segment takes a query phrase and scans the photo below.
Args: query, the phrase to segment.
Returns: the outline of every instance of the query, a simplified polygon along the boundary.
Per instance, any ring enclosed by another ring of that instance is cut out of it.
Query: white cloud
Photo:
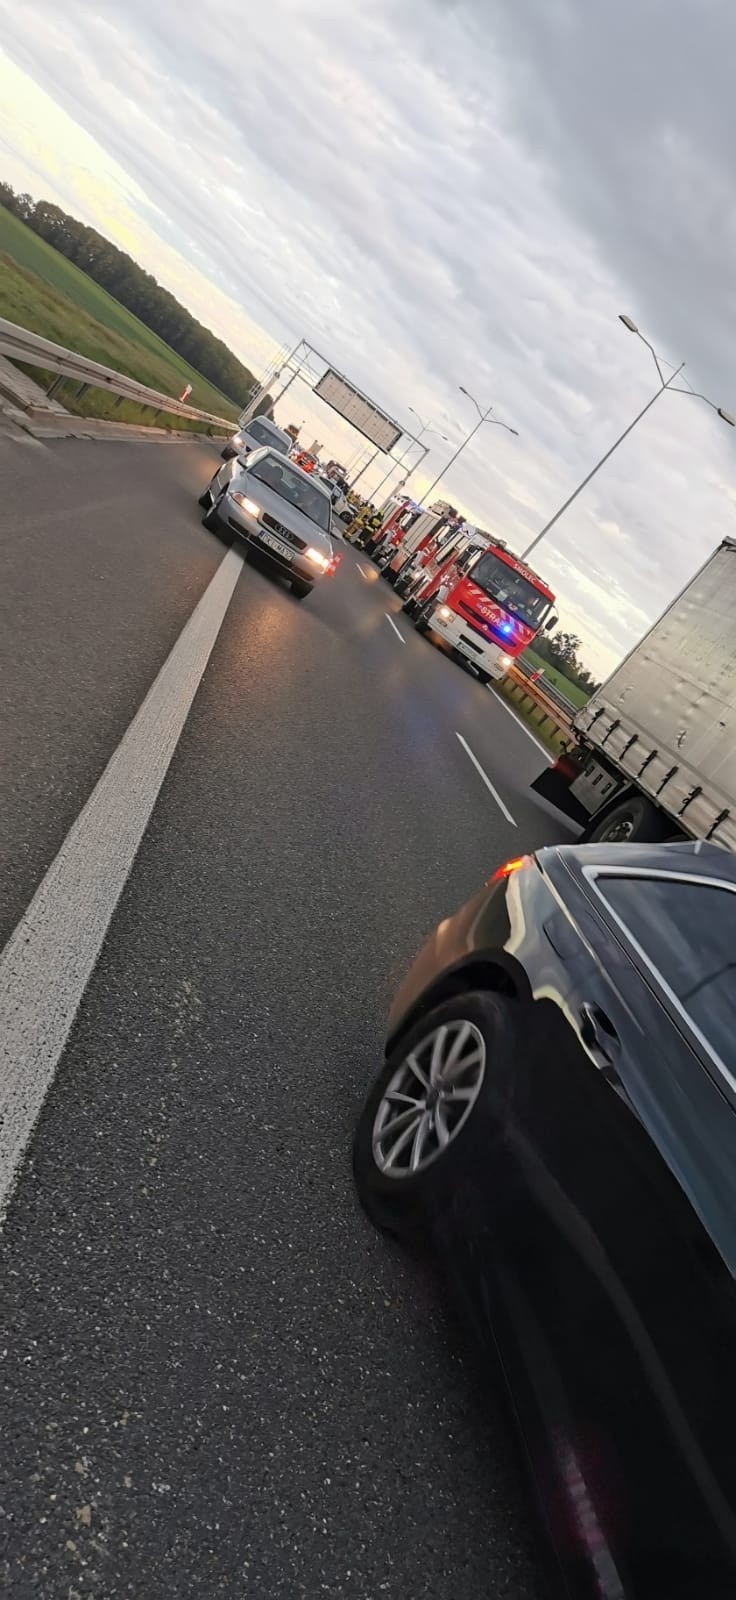
[[[604,10],[579,0],[447,4],[434,0],[280,0],[245,10],[233,0],[114,4],[67,0],[63,17],[51,0],[0,1],[4,38],[14,59],[98,147],[109,181],[105,196],[80,168],[64,173],[49,144],[48,165],[59,199],[138,240],[137,255],[252,363],[266,354],[256,323],[279,343],[305,336],[408,424],[411,405],[456,442],[475,415],[456,387],[461,382],[520,432],[518,441],[496,428],[480,431],[443,486],[451,499],[521,549],[645,402],[656,379],[646,349],[622,330],[615,314],[629,310],[675,355],[684,350],[701,385],[727,406],[736,402],[729,270],[736,227],[733,183],[728,164],[734,111],[727,68],[736,27],[724,3],[683,7],[679,28],[663,27],[662,0],[642,11],[632,0]],[[700,402],[666,395],[535,552],[536,565],[558,587],[560,618],[583,637],[591,666],[600,673],[623,651],[718,539],[733,529],[732,439]],[[341,434],[297,385],[289,399],[330,442]],[[36,136],[30,159],[36,193],[43,186],[43,151]],[[423,483],[435,477],[447,448],[435,441]],[[17,162],[30,131],[16,132]]]

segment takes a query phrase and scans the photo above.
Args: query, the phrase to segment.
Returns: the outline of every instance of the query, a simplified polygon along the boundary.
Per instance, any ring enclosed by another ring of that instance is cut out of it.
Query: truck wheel
[[[430,622],[434,609],[434,601],[426,601],[418,610],[414,619],[414,624],[417,632],[421,634],[426,634],[430,626]]]
[[[638,842],[651,843],[663,841],[672,823],[645,797],[634,793],[609,809],[598,821],[594,819],[582,835],[585,842]]]

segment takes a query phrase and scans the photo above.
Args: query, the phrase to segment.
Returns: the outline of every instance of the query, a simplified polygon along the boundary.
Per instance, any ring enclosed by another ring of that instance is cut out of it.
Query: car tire
[[[212,492],[211,485],[208,485],[201,495],[198,498],[198,505],[206,509],[212,504]]]
[[[634,793],[608,808],[597,822],[594,818],[583,833],[583,842],[604,842],[651,843],[663,841],[672,824],[656,806],[644,796]]]
[[[219,508],[221,503],[224,498],[225,491],[221,491],[217,498],[212,500],[211,505],[202,518],[202,523],[204,527],[210,531],[217,533],[222,532],[222,524],[219,515]]]
[[[353,1145],[353,1170],[357,1193],[364,1209],[376,1227],[410,1243],[426,1239],[433,1223],[477,1162],[487,1164],[495,1136],[501,1132],[517,1034],[517,1002],[491,992],[471,992],[451,998],[424,1014],[390,1052],[374,1082],[358,1120]],[[445,1067],[439,1059],[435,1070],[433,1052],[442,1034]],[[412,1097],[416,1080],[416,1117],[410,1116],[414,1109],[399,1096]],[[408,1064],[410,1056],[421,1070],[427,1089]],[[390,1130],[398,1117],[403,1120],[393,1143]],[[452,1049],[460,1051],[452,1068]]]
[[[291,580],[291,591],[295,598],[301,600],[307,597],[312,591],[313,585],[303,580],[295,578]]]

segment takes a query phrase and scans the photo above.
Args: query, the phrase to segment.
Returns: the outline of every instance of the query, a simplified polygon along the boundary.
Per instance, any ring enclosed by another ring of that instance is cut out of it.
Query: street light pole
[[[463,386],[459,386],[460,391],[474,404],[478,413],[479,420],[463,440],[442,471],[426,491],[423,496],[423,501],[428,502],[430,496],[455,462],[485,422],[501,427],[518,437],[518,431],[506,424],[491,417],[492,407],[488,407],[486,411],[482,411],[477,401]]]
[[[392,465],[372,492],[374,500],[396,467],[402,467],[413,443],[420,444],[424,434],[429,432],[434,434],[445,442],[449,442],[447,436],[439,434],[437,430],[433,429],[429,423],[424,423],[413,407],[409,406],[408,408],[421,424],[419,434],[412,439],[400,458],[394,460]],[[429,447],[425,446],[421,455],[402,481],[405,483],[412,474],[417,470],[428,454]],[[397,485],[396,493],[401,485]]]
[[[351,482],[349,486],[351,490],[354,490],[355,486],[373,463],[380,451],[380,447],[376,447],[358,474]]]
[[[720,417],[732,427],[736,425],[733,417],[707,398],[688,387],[684,388],[673,383],[684,368],[684,361],[665,380],[660,361],[654,348],[642,334],[631,318],[621,313],[619,319],[627,329],[641,339],[651,352],[660,380],[658,388],[641,410],[531,542],[521,553],[521,559],[525,560],[556,523],[600,469],[661,396],[669,389],[704,400]]]

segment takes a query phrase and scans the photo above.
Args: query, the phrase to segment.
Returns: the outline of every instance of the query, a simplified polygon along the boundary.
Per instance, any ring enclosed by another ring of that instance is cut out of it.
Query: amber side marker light
[[[498,867],[486,881],[486,886],[489,887],[493,884],[508,878],[516,872],[531,865],[531,857],[528,855],[510,859],[510,860]]]

